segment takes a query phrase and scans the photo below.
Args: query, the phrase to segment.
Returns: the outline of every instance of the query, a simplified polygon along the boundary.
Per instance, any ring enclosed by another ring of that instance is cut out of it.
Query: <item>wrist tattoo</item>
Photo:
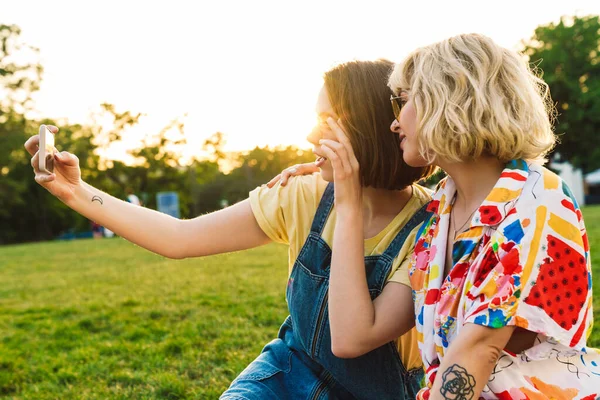
[[[444,399],[457,400],[471,400],[474,396],[475,378],[467,372],[467,370],[457,364],[454,364],[443,373],[442,380],[442,385],[440,391]]]
[[[92,197],[91,202],[98,201],[101,205],[103,204],[103,200],[98,196],[97,195]]]

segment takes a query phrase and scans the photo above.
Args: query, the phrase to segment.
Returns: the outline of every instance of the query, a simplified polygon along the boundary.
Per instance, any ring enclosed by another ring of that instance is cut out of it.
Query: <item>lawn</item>
[[[265,343],[274,337],[287,312],[284,296],[287,270],[287,252],[285,246],[273,245],[245,252],[191,260],[166,260],[120,239],[45,243],[0,247],[0,397],[30,399],[215,399],[226,388],[231,380],[258,354]],[[595,270],[595,322],[600,326],[600,207],[588,207],[583,211],[589,233]],[[600,327],[589,340],[592,346],[600,347]]]
[[[0,397],[31,399],[184,399],[216,399],[230,382],[260,351],[263,345],[274,337],[287,312],[284,294],[287,271],[287,247],[272,245],[246,252],[192,260],[168,260],[148,252],[121,239],[106,239],[10,246],[0,248]]]

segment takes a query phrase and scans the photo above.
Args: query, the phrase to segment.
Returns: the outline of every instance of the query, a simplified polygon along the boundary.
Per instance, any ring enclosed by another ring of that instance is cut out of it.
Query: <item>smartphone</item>
[[[54,169],[55,139],[54,134],[49,130],[47,126],[41,125],[39,129],[39,170],[49,174],[53,173]]]

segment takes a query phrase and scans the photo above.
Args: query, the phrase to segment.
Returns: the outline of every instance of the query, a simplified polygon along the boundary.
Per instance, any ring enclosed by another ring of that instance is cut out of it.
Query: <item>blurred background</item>
[[[525,52],[547,81],[560,112],[555,130],[562,136],[555,161],[570,163],[555,166],[566,178],[581,203],[600,201],[600,176],[590,178],[592,187],[585,187],[584,176],[600,168],[600,154],[596,141],[600,112],[600,59],[598,38],[600,2],[577,0],[566,2],[515,1],[483,7],[480,2],[466,1],[424,4],[381,1],[350,6],[340,1],[286,3],[272,1],[172,2],[106,1],[99,3],[68,1],[45,2],[39,1],[2,2],[0,73],[0,244],[51,239],[65,234],[89,231],[89,223],[47,195],[34,182],[22,144],[43,122],[58,125],[57,148],[75,153],[82,160],[83,180],[124,199],[129,187],[147,206],[157,208],[157,192],[176,192],[181,217],[188,218],[243,199],[252,188],[264,182],[290,164],[313,160],[305,138],[315,123],[314,106],[324,71],[346,60],[386,58],[398,62],[413,49],[464,31],[485,33],[504,46]]]
[[[0,398],[215,398],[275,334],[286,313],[284,290],[287,270],[286,248],[274,245],[244,253],[197,260],[168,261],[120,240],[107,240],[113,234],[68,209],[34,182],[30,159],[22,145],[43,123],[57,125],[56,146],[79,156],[84,180],[114,196],[187,219],[234,203],[290,165],[315,160],[305,138],[316,122],[314,107],[324,71],[345,60],[385,58],[399,62],[413,49],[460,33],[477,32],[488,35],[503,46],[523,52],[548,83],[558,111],[555,128],[561,139],[548,165],[566,180],[583,207],[592,245],[600,240],[600,179],[600,8],[598,0],[483,2],[479,1],[427,2],[374,1],[355,3],[344,1],[109,1],[0,1],[0,283]],[[600,346],[600,334],[591,336],[591,345]]]

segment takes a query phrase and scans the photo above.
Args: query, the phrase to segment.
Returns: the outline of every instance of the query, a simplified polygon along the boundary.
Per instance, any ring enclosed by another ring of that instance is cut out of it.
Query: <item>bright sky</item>
[[[521,39],[529,38],[537,26],[558,20],[561,15],[600,14],[600,0],[506,0],[502,2],[470,1],[342,0],[266,1],[262,0],[156,1],[112,0],[94,1],[0,0],[0,23],[20,25],[24,42],[39,48],[45,70],[41,89],[35,98],[40,117],[66,118],[71,122],[86,122],[91,112],[104,102],[115,104],[119,111],[129,110],[146,114],[139,128],[128,134],[126,146],[134,146],[145,132],[157,132],[172,119],[186,114],[187,154],[198,152],[204,139],[219,130],[227,134],[227,150],[240,150],[264,145],[293,144],[308,148],[305,138],[315,121],[314,106],[322,80],[322,73],[337,63],[353,59],[372,59],[383,57],[398,62],[413,49],[463,32],[479,32],[487,35],[506,47],[517,48]],[[119,158],[124,150],[115,148],[112,156]]]

